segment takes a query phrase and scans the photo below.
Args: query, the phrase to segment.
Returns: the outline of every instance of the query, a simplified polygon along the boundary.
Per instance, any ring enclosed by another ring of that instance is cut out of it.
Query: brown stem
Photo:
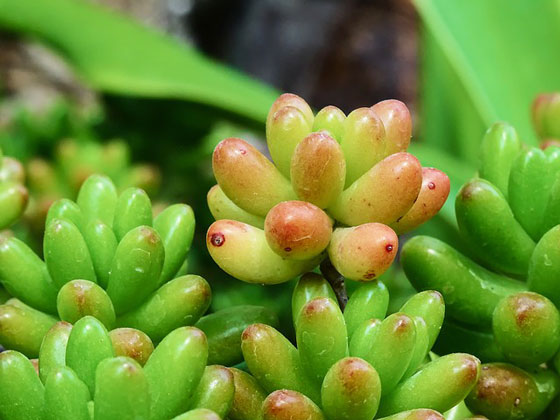
[[[329,258],[327,258],[321,263],[320,268],[321,272],[325,278],[329,283],[333,289],[338,301],[338,304],[343,312],[348,301],[348,297],[345,285],[344,277],[340,274],[332,264]]]

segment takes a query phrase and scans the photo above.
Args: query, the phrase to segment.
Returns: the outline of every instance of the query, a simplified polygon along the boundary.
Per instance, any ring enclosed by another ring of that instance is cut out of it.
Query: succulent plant
[[[269,309],[262,306],[250,305],[239,305],[229,307],[204,316],[194,325],[204,332],[207,337],[209,350],[208,361],[209,364],[219,364],[229,366],[237,365],[243,361],[243,357],[241,349],[241,337],[244,330],[247,326],[256,323],[261,323],[276,327],[280,324],[277,315]]]
[[[0,342],[7,348],[18,350],[33,358],[37,355],[43,335],[59,319],[73,323],[86,315],[96,316],[109,330],[116,326],[138,328],[157,343],[171,331],[181,326],[194,324],[205,312],[210,304],[211,292],[208,283],[201,277],[194,275],[177,275],[183,265],[193,237],[195,221],[191,208],[183,203],[169,206],[153,219],[151,201],[142,189],[130,188],[117,195],[116,188],[108,177],[93,174],[83,183],[76,202],[66,199],[57,200],[50,208],[47,217],[43,247],[44,261],[19,239],[6,235],[0,236],[0,282],[14,298],[0,306]]]
[[[102,144],[96,141],[88,140],[77,141],[72,139],[65,139],[56,145],[53,162],[40,158],[33,158],[26,164],[28,176],[28,183],[32,198],[30,206],[26,216],[35,230],[42,230],[48,210],[53,202],[65,197],[76,198],[81,184],[92,174],[104,174],[113,180],[119,192],[131,187],[141,188],[151,196],[157,192],[160,182],[160,174],[157,168],[148,164],[130,164],[130,148],[123,140],[113,140]]]
[[[25,172],[20,162],[10,157],[4,156],[0,147],[0,230],[7,228],[19,218],[27,206],[28,198],[28,192],[24,185],[25,177]]]
[[[402,307],[400,312],[385,317],[389,299],[388,291],[381,281],[369,282],[354,290],[343,313],[339,307],[333,290],[325,279],[315,273],[307,273],[300,279],[293,293],[292,308],[298,348],[271,326],[260,324],[251,325],[242,334],[242,351],[251,374],[233,370],[236,390],[230,420],[245,420],[261,418],[265,420],[294,419],[366,420],[387,416],[391,419],[441,419],[441,415],[432,410],[444,412],[462,401],[476,383],[480,366],[478,359],[470,355],[457,353],[427,361],[429,352],[440,330],[445,310],[442,296],[437,292],[427,291],[414,296]],[[445,376],[445,387],[440,386]]]
[[[11,350],[0,353],[0,416],[7,420],[128,420],[169,420],[218,420],[226,416],[233,402],[234,390],[233,374],[225,367],[214,365],[206,366],[208,354],[208,344],[203,332],[193,327],[181,327],[170,332],[154,349],[148,337],[139,331],[131,330],[116,337],[108,333],[104,325],[94,317],[87,316],[78,320],[74,326],[62,321],[55,324],[48,332],[43,341],[38,361],[34,364],[21,353]]]
[[[490,420],[534,419],[541,415],[550,404],[558,393],[560,386],[560,378],[550,370],[540,368],[534,371],[526,371],[513,365],[505,363],[488,363],[482,365],[480,377],[475,387],[464,402],[475,412],[484,413]]]
[[[560,390],[558,377],[552,371],[532,372],[536,367],[551,360],[560,348],[560,292],[557,285],[560,276],[560,147],[550,144],[543,149],[523,147],[514,129],[505,123],[496,123],[486,133],[482,143],[479,177],[467,182],[456,197],[455,208],[460,233],[470,256],[464,255],[438,239],[425,236],[414,237],[403,246],[401,261],[407,277],[418,290],[439,290],[445,299],[450,322],[446,321],[436,349],[444,353],[448,351],[467,351],[487,362],[508,362],[520,367],[489,364],[475,391],[476,395],[467,400],[469,407],[476,407],[481,414],[493,419],[532,419],[539,415]],[[539,378],[548,384],[542,394],[534,394],[534,389],[544,390]],[[519,390],[517,383],[523,384],[524,390]]]
[[[540,94],[535,99],[532,108],[532,114],[533,124],[537,133],[543,142],[541,146],[545,147],[552,144],[560,147],[560,92]]]
[[[332,106],[325,107],[315,115],[303,99],[293,94],[284,94],[276,100],[269,113],[266,126],[267,145],[274,164],[253,146],[241,139],[229,137],[218,144],[213,153],[213,170],[218,184],[208,192],[208,205],[216,221],[207,232],[207,244],[210,254],[220,267],[235,278],[252,283],[272,284],[284,282],[312,269],[328,258],[336,270],[349,280],[371,281],[377,278],[389,267],[397,252],[399,234],[409,231],[434,216],[444,203],[449,192],[449,181],[446,175],[437,169],[423,168],[414,156],[406,152],[411,136],[411,117],[405,105],[397,100],[382,101],[371,107],[360,108],[345,116],[341,110]]]

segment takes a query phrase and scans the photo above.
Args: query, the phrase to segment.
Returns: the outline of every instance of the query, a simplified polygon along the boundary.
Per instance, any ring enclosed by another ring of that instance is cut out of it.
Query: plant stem
[[[340,274],[332,264],[329,258],[326,258],[320,265],[321,272],[325,278],[329,283],[333,289],[338,301],[338,304],[343,312],[348,301],[348,297],[345,285],[344,277]]]

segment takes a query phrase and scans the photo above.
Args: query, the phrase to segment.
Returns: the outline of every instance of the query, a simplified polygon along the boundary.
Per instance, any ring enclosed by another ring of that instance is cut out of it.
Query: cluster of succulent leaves
[[[0,130],[0,147],[4,148],[7,154],[25,162],[44,151],[52,149],[56,143],[65,138],[91,138],[95,137],[93,133],[94,126],[102,119],[102,109],[94,102],[88,105],[76,103],[61,96],[52,95],[43,103],[38,106],[34,106],[28,102],[14,99],[10,96],[5,96],[0,104],[0,110],[2,114],[2,124]]]
[[[42,230],[47,212],[53,202],[64,197],[76,197],[80,187],[87,178],[94,174],[102,174],[108,176],[115,184],[118,191],[123,191],[128,188],[135,187],[143,189],[149,196],[153,196],[157,193],[160,182],[160,174],[157,168],[148,164],[131,164],[129,147],[123,140],[114,140],[103,143],[91,140],[82,140],[66,139],[56,144],[53,162],[40,158],[33,158],[26,164],[28,183],[32,199],[26,217],[35,231]]]
[[[457,223],[470,251],[468,258],[437,239],[419,236],[408,241],[401,256],[407,277],[421,292],[412,296],[397,312],[387,316],[390,294],[378,278],[395,260],[399,235],[416,227],[438,213],[449,192],[449,178],[438,170],[423,167],[406,151],[410,137],[410,115],[402,103],[390,100],[345,115],[335,107],[327,107],[314,116],[307,104],[296,95],[282,95],[273,105],[267,123],[267,140],[274,164],[244,140],[227,138],[216,147],[212,161],[218,185],[208,193],[208,203],[216,221],[207,232],[207,244],[212,257],[226,272],[248,283],[281,283],[302,274],[291,296],[296,346],[277,329],[278,319],[265,308],[253,306],[232,307],[203,317],[211,302],[209,283],[197,275],[187,275],[186,258],[194,233],[194,215],[188,205],[173,204],[156,215],[146,191],[132,187],[120,192],[107,176],[91,175],[81,185],[76,200],[56,199],[46,215],[42,258],[7,231],[0,236],[0,281],[10,297],[0,308],[0,342],[9,350],[0,354],[0,417],[10,419],[103,419],[356,420],[414,420],[465,419],[475,413],[494,419],[531,419],[541,415],[560,391],[560,379],[550,363],[560,348],[560,316],[554,281],[559,273],[557,196],[560,149],[548,141],[543,149],[523,149],[513,128],[497,123],[485,136],[479,176],[465,185],[457,198]],[[74,142],[60,148],[85,154],[61,155],[59,168],[79,166],[90,155],[118,157],[97,161],[122,170],[126,149],[120,142],[93,151]],[[347,279],[359,280],[345,304],[324,277],[309,272],[328,257],[335,269]],[[66,171],[80,184],[81,169]],[[44,165],[52,175],[60,170]],[[35,181],[60,179],[55,175]]]
[[[480,363],[476,357],[462,353],[451,354],[430,360],[429,352],[438,335],[443,321],[445,308],[439,292],[427,291],[414,296],[397,312],[385,318],[390,297],[385,285],[379,281],[365,283],[353,292],[343,313],[337,304],[335,295],[328,282],[317,274],[309,273],[302,276],[294,290],[292,301],[292,310],[298,348],[271,326],[261,324],[250,325],[242,334],[243,354],[251,375],[238,372],[244,379],[236,392],[245,396],[234,405],[233,420],[279,420],[283,419],[332,420],[369,420],[382,417],[388,419],[443,419],[440,413],[449,410],[462,401],[476,383],[480,369]],[[445,386],[440,385],[445,376]]]
[[[65,198],[54,202],[47,214],[43,246],[44,261],[22,241],[7,233],[0,236],[0,283],[13,298],[0,307],[0,341],[5,347],[18,350],[32,357],[37,356],[44,333],[59,319],[73,323],[85,315],[95,316],[109,329],[119,326],[138,328],[157,343],[171,331],[178,327],[195,323],[205,312],[210,304],[211,292],[208,283],[197,275],[177,275],[183,265],[193,237],[195,224],[193,212],[187,204],[175,204],[166,208],[154,218],[150,199],[142,189],[132,187],[119,194],[111,180],[103,175],[91,175],[82,185],[76,202]]]
[[[424,38],[424,47],[433,38],[445,44],[440,49],[450,56],[441,58],[432,53],[427,55],[434,69],[422,72],[423,77],[431,76],[425,84],[424,95],[428,94],[433,98],[432,107],[424,106],[423,110],[433,111],[422,120],[427,133],[431,127],[427,140],[439,142],[444,147],[452,147],[456,144],[465,145],[458,136],[448,136],[450,129],[460,136],[471,139],[472,127],[472,108],[477,106],[487,113],[517,107],[511,97],[520,98],[524,96],[515,93],[532,90],[543,84],[541,80],[550,81],[555,73],[556,66],[534,66],[530,69],[522,65],[524,75],[528,72],[536,77],[518,77],[519,73],[511,70],[511,59],[487,60],[484,44],[476,40],[488,38],[488,34],[500,34],[495,39],[513,57],[517,57],[521,48],[524,57],[533,57],[528,62],[539,62],[538,57],[546,60],[555,54],[548,54],[547,46],[558,32],[548,30],[555,22],[555,2],[549,2],[527,9],[524,5],[512,6],[511,2],[497,2],[491,5],[487,2],[467,2],[450,4],[446,1],[416,1],[417,5],[425,22],[432,30],[430,36]],[[159,48],[157,42],[163,43],[164,37],[142,37],[143,42],[137,42],[140,37],[133,26],[111,15],[104,21],[100,12],[89,6],[63,0],[34,2],[27,5],[17,0],[7,5],[2,16],[3,24],[38,34],[62,48],[98,87],[138,94],[138,90],[149,90],[152,95],[154,83],[140,83],[145,77],[150,81],[166,82],[175,97],[177,93],[177,78],[183,78],[187,87],[196,86],[193,92],[200,93],[199,85],[207,80],[212,80],[211,92],[225,104],[238,111],[243,109],[243,101],[250,107],[257,102],[249,89],[235,90],[236,80],[228,73],[220,73],[208,70],[213,68],[197,65],[197,56],[193,55],[195,63],[192,67],[188,65],[188,54],[184,54],[184,61],[168,59],[175,50],[164,45]],[[548,42],[527,42],[527,33],[520,34],[519,42],[509,42],[519,26],[511,23],[526,21],[528,11],[540,13],[534,24],[545,30],[531,31],[529,39],[540,39]],[[482,7],[498,11],[504,19],[501,25],[496,25],[492,19],[493,13],[478,13],[479,17],[486,19],[486,25],[480,25],[480,19],[461,19],[473,12],[482,11]],[[463,335],[455,336],[465,345],[476,342],[483,334],[468,335],[467,330],[455,329]],[[511,416],[517,418],[524,417],[523,410],[511,409],[520,405],[522,399],[497,407],[510,410]],[[503,374],[498,382],[518,381],[529,385],[533,383],[525,376],[510,376]],[[546,386],[540,386],[520,395],[538,399]],[[145,60],[146,50],[163,54],[167,60]],[[133,52],[128,56],[138,59],[131,64],[130,60],[119,60],[120,54],[114,54],[115,50]],[[172,73],[174,66],[167,63],[183,62],[187,72]],[[40,18],[45,11],[54,9],[69,13],[52,13],[53,20]],[[98,45],[101,53],[93,56],[85,45]],[[495,83],[497,79],[488,75],[510,78],[513,83]],[[68,36],[68,28],[78,27],[80,36]],[[467,84],[461,89],[453,89],[455,80]],[[118,24],[125,28],[127,36],[114,37],[118,30],[124,30]],[[494,349],[489,340],[478,349]],[[477,22],[477,31],[468,30],[472,22]],[[182,86],[179,94],[193,93]],[[453,119],[448,109],[454,110],[459,118]],[[475,298],[474,307],[485,300]],[[486,366],[483,372],[493,370],[494,366]],[[450,54],[460,47],[461,54]],[[481,97],[488,98],[490,102],[483,100],[472,100]],[[215,79],[206,78],[211,72]],[[490,43],[485,47],[494,48],[494,44]],[[113,44],[116,49],[104,48]],[[468,315],[458,321],[469,320]],[[100,32],[99,27],[110,28]],[[152,66],[147,73],[145,65]],[[244,377],[233,373],[236,379]],[[211,102],[206,95],[203,100]],[[492,113],[486,120],[496,116]],[[467,65],[462,61],[467,56]],[[241,79],[238,86],[244,86]],[[505,372],[498,366],[498,372]],[[476,295],[482,299],[486,295]]]
[[[399,234],[409,231],[434,216],[444,203],[449,192],[449,180],[445,174],[433,168],[423,168],[417,159],[406,151],[410,143],[412,125],[409,111],[403,103],[395,100],[382,101],[371,107],[358,108],[347,116],[335,106],[325,107],[315,115],[303,99],[293,94],[284,94],[271,106],[266,125],[267,145],[274,164],[252,145],[238,138],[226,138],[216,148],[213,155],[213,170],[218,184],[208,192],[208,205],[216,221],[207,232],[207,245],[211,256],[222,269],[237,279],[252,283],[271,284],[285,282],[315,267],[328,255],[335,268],[347,279],[365,281],[375,280],[390,266],[397,252]]]
[[[25,172],[20,162],[10,157],[4,156],[0,147],[0,230],[4,229],[8,227],[20,218],[26,207],[28,202],[28,192],[24,185],[25,179]]]
[[[468,407],[493,419],[533,419],[540,415],[560,392],[560,378],[556,373],[560,367],[558,352],[560,348],[560,291],[558,287],[560,270],[560,149],[553,139],[558,133],[559,95],[545,95],[537,98],[533,107],[535,124],[544,141],[540,148],[523,146],[514,128],[504,123],[496,123],[485,134],[481,147],[481,156],[478,176],[465,184],[456,197],[455,208],[460,234],[466,245],[467,256],[441,241],[427,236],[413,237],[403,248],[401,261],[407,277],[418,290],[439,290],[445,298],[448,314],[437,349],[442,352],[463,350],[473,354],[485,362],[478,385],[466,401]]]
[[[208,343],[203,332],[195,327],[181,327],[169,333],[155,348],[149,338],[142,331],[126,328],[113,330],[109,333],[103,324],[94,317],[85,316],[72,325],[62,321],[57,323],[49,330],[42,343],[38,360],[33,363],[21,353],[10,349],[0,354],[0,417],[11,420],[113,420],[132,419],[219,420],[228,412],[233,402],[234,384],[232,373],[225,367],[207,364]]]
[[[131,164],[131,153],[129,145],[121,139],[105,140],[99,137],[95,126],[103,116],[99,105],[79,106],[61,98],[57,97],[42,109],[37,110],[15,102],[4,101],[0,104],[5,118],[0,129],[0,144],[11,156],[15,156],[24,163],[30,199],[23,220],[38,237],[42,232],[47,211],[53,202],[64,197],[75,199],[82,183],[92,174],[102,174],[111,178],[119,191],[134,186],[145,190],[151,198],[158,192],[161,178],[158,168],[150,164]],[[48,158],[37,156],[46,154]]]

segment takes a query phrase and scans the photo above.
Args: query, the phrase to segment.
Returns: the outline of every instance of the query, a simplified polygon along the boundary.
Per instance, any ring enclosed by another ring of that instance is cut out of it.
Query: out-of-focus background
[[[208,258],[203,237],[212,219],[206,207],[206,192],[214,183],[209,160],[214,146],[226,136],[240,136],[261,147],[267,110],[281,91],[302,95],[316,109],[332,104],[347,112],[389,98],[401,99],[411,109],[414,121],[414,141],[412,149],[424,165],[435,165],[450,174],[453,194],[475,171],[478,145],[486,128],[497,119],[514,124],[526,143],[538,143],[530,119],[529,105],[537,93],[560,89],[560,0],[492,0],[375,0],[369,1],[293,0],[0,0],[0,148],[26,163],[33,200],[22,223],[15,227],[17,234],[38,242],[48,204],[61,195],[74,195],[81,181],[91,172],[104,171],[113,176],[120,188],[132,184],[143,186],[157,203],[181,201],[192,205],[198,218],[197,238],[189,259],[190,269],[223,286],[213,300],[215,308],[243,302],[247,292],[273,298],[281,286],[265,289],[230,281]],[[451,199],[438,217],[421,229],[459,245]]]
[[[268,0],[225,1],[221,0],[98,0],[94,2],[126,14],[141,24],[164,32],[226,65],[236,68],[282,91],[296,92],[317,107],[335,103],[343,110],[351,110],[377,99],[397,96],[412,105],[416,101],[418,17],[411,2],[407,0],[382,0],[366,2],[306,1],[299,0],[280,2]],[[47,52],[4,33],[2,37],[2,82],[10,92],[37,89],[41,84],[65,93],[72,93],[88,102],[87,91],[80,88]]]

